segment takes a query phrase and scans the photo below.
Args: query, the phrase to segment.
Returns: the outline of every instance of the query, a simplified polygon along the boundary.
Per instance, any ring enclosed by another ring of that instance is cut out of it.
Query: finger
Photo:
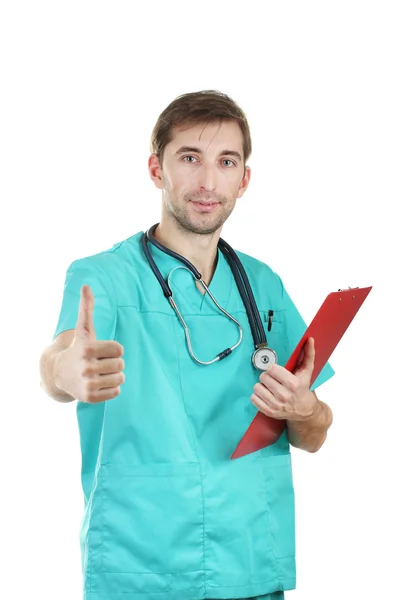
[[[254,386],[254,391],[259,395],[258,389],[261,392],[265,390],[269,391],[275,398],[280,398],[285,391],[286,388],[276,379],[263,373],[259,383]]]
[[[266,403],[262,400],[261,400],[259,396],[255,394],[253,394],[250,398],[251,401],[258,410],[264,414],[273,418],[281,418],[281,413],[277,410],[272,408]]]
[[[86,376],[110,375],[114,374],[121,373],[125,367],[125,364],[122,358],[102,358],[95,360],[88,360],[86,364],[85,369],[83,374]]]
[[[254,387],[254,393],[260,400],[262,402],[268,405],[272,409],[278,410],[282,410],[284,406],[284,403],[274,396],[272,392],[263,385],[261,383],[257,383]]]
[[[83,357],[87,359],[93,358],[102,359],[111,359],[120,358],[124,353],[124,349],[122,345],[114,340],[101,340],[89,344],[84,348]]]
[[[78,317],[75,329],[75,336],[84,339],[96,339],[96,337],[93,319],[94,301],[94,295],[89,285],[83,285],[81,288],[80,302],[79,306]]]
[[[124,359],[120,358],[103,358],[98,360],[94,363],[96,366],[96,373],[103,375],[119,373],[123,371],[125,367]]]
[[[97,380],[97,390],[100,391],[106,389],[113,388],[121,385],[125,382],[125,377],[124,373],[120,372],[121,373],[114,374],[100,375]]]
[[[315,354],[315,347],[313,338],[308,338],[303,348],[303,357],[301,361],[296,369],[295,373],[297,374],[304,371],[312,371],[314,366]]]
[[[268,369],[268,370],[263,372],[260,376],[260,381],[268,387],[267,382],[270,382],[272,379],[280,384],[285,387],[289,387],[295,380],[294,375],[284,367],[277,364],[271,364]]]
[[[83,401],[91,404],[95,404],[112,399],[119,395],[121,390],[119,385],[118,387],[104,389],[100,391],[95,392],[91,392],[87,394]]]
[[[86,389],[89,395],[94,395],[100,392],[118,387],[124,383],[125,379],[125,376],[122,372],[117,374],[107,375],[96,375],[95,377],[91,377],[86,384]]]
[[[308,338],[307,343],[305,348],[304,365],[308,370],[312,370],[313,366],[314,366],[315,352],[315,345],[314,338],[309,337],[311,338]]]

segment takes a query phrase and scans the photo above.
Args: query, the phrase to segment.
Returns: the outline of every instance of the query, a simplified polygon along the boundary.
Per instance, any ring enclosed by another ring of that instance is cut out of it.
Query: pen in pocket
[[[274,312],[273,310],[268,310],[268,332],[270,332],[272,327],[272,320]]]

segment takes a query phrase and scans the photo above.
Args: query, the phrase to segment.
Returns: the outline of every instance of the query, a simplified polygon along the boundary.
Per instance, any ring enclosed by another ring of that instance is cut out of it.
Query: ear
[[[162,173],[162,167],[161,167],[158,155],[152,153],[149,158],[148,165],[149,173],[150,177],[158,189],[164,189],[164,185]]]
[[[237,198],[238,198],[242,197],[248,186],[250,181],[251,175],[251,171],[250,167],[246,166],[245,168],[245,172],[241,181],[239,189],[237,193]]]

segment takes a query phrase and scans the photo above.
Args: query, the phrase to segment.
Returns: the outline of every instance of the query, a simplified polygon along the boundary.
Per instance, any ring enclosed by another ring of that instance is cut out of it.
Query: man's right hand
[[[126,380],[123,371],[125,365],[121,356],[125,353],[122,344],[112,340],[106,341],[96,339],[93,319],[94,295],[89,285],[83,285],[81,291],[79,310],[73,342],[68,348],[59,353],[54,364],[54,382],[57,387],[78,400],[89,403],[96,403],[115,398],[120,392],[120,385]]]

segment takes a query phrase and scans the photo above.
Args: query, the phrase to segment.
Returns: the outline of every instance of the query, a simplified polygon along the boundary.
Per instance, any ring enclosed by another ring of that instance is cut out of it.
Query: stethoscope
[[[189,352],[192,358],[198,363],[204,365],[209,365],[230,355],[234,349],[238,347],[243,337],[243,331],[240,323],[220,306],[203,280],[201,274],[190,261],[161,244],[154,236],[154,231],[160,223],[156,223],[148,231],[143,234],[141,239],[143,250],[153,272],[160,284],[164,294],[176,313],[184,328]],[[198,359],[193,353],[189,329],[176,304],[169,283],[170,275],[178,268],[183,268],[189,270],[196,280],[200,282],[204,289],[209,295],[216,306],[222,312],[239,327],[239,339],[236,344],[222,351],[212,360],[205,362]],[[252,355],[252,362],[254,367],[262,371],[266,370],[270,364],[276,363],[278,359],[275,351],[268,347],[266,335],[248,278],[240,259],[228,243],[220,238],[218,242],[218,247],[224,255],[231,269],[245,307],[253,337],[255,349]],[[165,282],[148,248],[148,241],[162,251],[180,261],[184,266],[175,267],[169,274]]]

